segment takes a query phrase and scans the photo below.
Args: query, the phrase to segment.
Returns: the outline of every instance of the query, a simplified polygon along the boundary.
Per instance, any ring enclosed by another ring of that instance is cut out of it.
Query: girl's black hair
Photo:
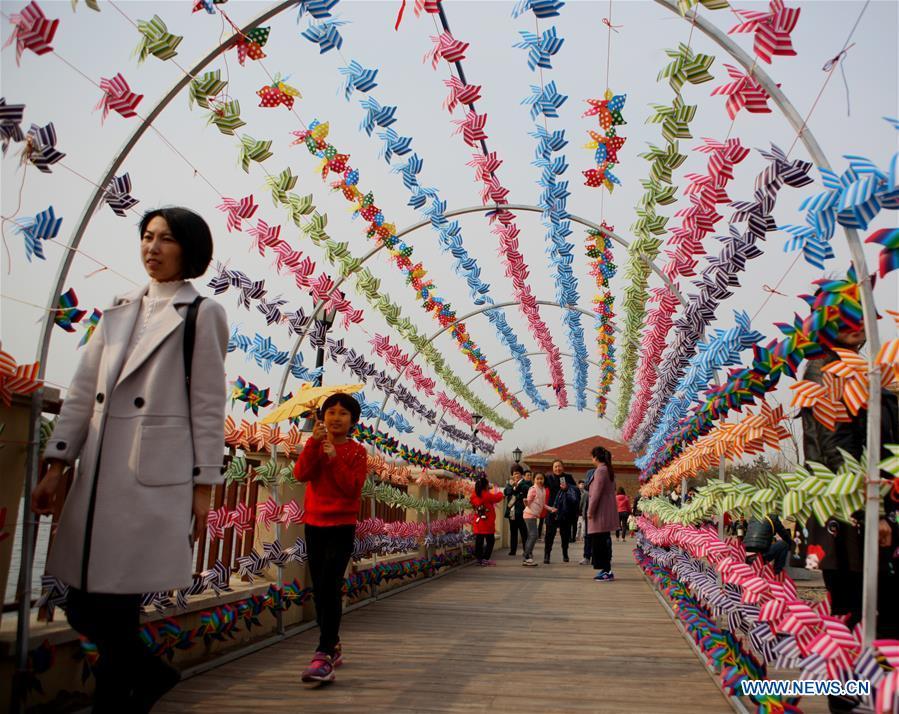
[[[153,218],[160,217],[165,220],[173,236],[182,248],[182,278],[188,280],[202,276],[207,270],[213,256],[213,242],[210,228],[203,218],[187,208],[173,206],[146,211],[140,222],[140,236],[142,237],[148,225]]]
[[[614,471],[610,452],[606,449],[598,445],[591,450],[591,456],[606,465],[609,475],[610,481],[614,483],[615,481]]]
[[[475,485],[475,492],[479,498],[485,490],[489,490],[490,484],[488,479],[485,474],[481,474],[477,479]]]
[[[324,413],[331,407],[337,405],[341,406],[351,413],[351,419],[353,424],[358,423],[361,415],[361,407],[355,398],[345,393],[339,392],[329,396],[324,402],[320,408],[319,418],[323,418]]]
[[[524,473],[524,469],[518,464],[513,464],[510,469],[510,474],[517,472],[523,475]]]

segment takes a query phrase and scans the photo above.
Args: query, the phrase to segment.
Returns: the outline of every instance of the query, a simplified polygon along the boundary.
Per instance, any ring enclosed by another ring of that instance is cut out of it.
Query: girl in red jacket
[[[470,501],[475,509],[475,520],[473,524],[473,532],[475,536],[475,555],[478,566],[496,566],[495,560],[490,560],[495,542],[495,522],[496,518],[495,505],[505,497],[500,490],[492,490],[486,475],[482,474],[476,481],[474,493],[470,496]]]
[[[361,492],[367,473],[367,457],[363,446],[347,437],[359,419],[361,410],[357,400],[344,393],[336,393],[327,398],[321,408],[321,421],[317,418],[310,438],[306,443],[293,469],[296,479],[307,484],[304,498],[306,546],[317,620],[320,630],[319,644],[310,664],[302,674],[302,682],[314,686],[335,680],[334,669],[342,664],[342,653],[339,638],[339,629],[342,611],[342,588],[345,572],[353,550],[356,520],[360,508]]]

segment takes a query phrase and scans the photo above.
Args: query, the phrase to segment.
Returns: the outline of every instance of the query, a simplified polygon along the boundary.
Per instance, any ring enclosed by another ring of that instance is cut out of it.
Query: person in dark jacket
[[[564,465],[562,461],[557,459],[552,463],[552,473],[546,476],[545,484],[549,491],[548,505],[554,504],[560,488],[560,482],[564,479],[572,489],[576,489],[576,483],[572,475],[564,471]],[[544,564],[549,564],[556,533],[559,527],[556,514],[551,512],[546,516],[545,523]],[[567,542],[565,548],[567,549]]]
[[[510,530],[510,556],[516,556],[519,536],[523,547],[527,539],[527,529],[523,516],[525,502],[529,488],[532,484],[523,478],[523,469],[520,465],[516,464],[511,467],[510,479],[504,489],[504,495],[506,499],[505,517],[509,520]]]
[[[773,564],[774,572],[778,574],[782,572],[787,563],[789,555],[792,549],[793,537],[789,530],[783,525],[779,517],[776,513],[771,513],[768,518],[776,538],[772,538],[771,544],[763,556],[764,560]]]
[[[553,504],[556,509],[555,518],[560,535],[563,558],[563,562],[569,562],[568,547],[571,540],[572,526],[576,526],[577,519],[579,512],[580,493],[578,487],[569,484],[563,477],[560,481],[556,497]]]
[[[831,596],[831,609],[834,614],[848,614],[850,628],[861,620],[863,595],[863,545],[864,513],[860,511],[854,514],[853,523],[844,523],[832,517],[822,527],[814,517],[807,524],[809,545],[818,547],[823,554],[818,565],[823,573],[825,584]],[[819,462],[834,472],[843,464],[840,448],[858,460],[866,446],[867,410],[862,409],[847,422],[838,422],[833,432],[815,418],[811,408],[802,408],[801,413],[803,432],[803,448],[806,462]],[[886,517],[878,525],[881,547],[879,590],[878,636],[896,635],[899,630],[899,614],[894,604],[899,598],[896,568],[891,556],[899,542],[895,516],[899,504],[888,492],[883,504]],[[896,396],[883,389],[881,396],[881,459],[890,455],[883,444],[899,443],[899,408]],[[824,383],[823,367],[840,358],[832,349],[825,347],[823,359],[810,361],[804,379],[820,384]],[[863,330],[842,329],[835,340],[835,347],[859,352],[865,340]],[[881,471],[881,478],[892,478],[891,474]]]

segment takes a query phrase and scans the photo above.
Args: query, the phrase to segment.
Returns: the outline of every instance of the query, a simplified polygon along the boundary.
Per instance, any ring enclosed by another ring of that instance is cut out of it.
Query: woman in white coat
[[[78,460],[77,473],[65,501],[46,570],[70,586],[66,611],[71,626],[97,644],[98,656],[94,712],[145,712],[178,681],[178,672],[151,655],[138,638],[141,593],[184,588],[192,583],[192,546],[197,533],[205,527],[212,485],[223,480],[224,416],[227,395],[224,366],[228,334],[225,310],[213,300],[202,300],[188,280],[203,275],[212,259],[212,236],[204,220],[185,208],[168,208],[147,212],[140,223],[140,256],[151,283],[117,299],[101,319],[72,380],[58,422],[45,452],[47,471],[33,493],[32,508],[38,515],[51,512],[65,467]],[[195,325],[192,350],[185,347],[186,325]],[[188,379],[188,352],[192,352]]]

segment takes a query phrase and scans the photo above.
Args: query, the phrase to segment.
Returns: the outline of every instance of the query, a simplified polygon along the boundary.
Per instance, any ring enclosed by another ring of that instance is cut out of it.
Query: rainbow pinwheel
[[[268,397],[269,393],[269,388],[262,389],[256,386],[254,383],[245,381],[242,377],[238,376],[232,384],[231,398],[232,404],[236,401],[245,403],[244,410],[252,410],[254,415],[258,415],[259,408],[263,408],[269,406],[271,402]]]
[[[92,337],[97,327],[102,316],[102,311],[96,308],[94,308],[90,316],[81,323],[85,330],[84,332],[78,346],[80,348],[87,344]]]
[[[19,105],[7,104],[5,98],[0,98],[0,142],[2,142],[2,152],[4,156],[10,143],[23,141],[25,137],[20,126],[24,118],[25,105]]]
[[[16,43],[16,61],[18,65],[25,50],[28,49],[38,55],[43,55],[53,50],[51,45],[59,23],[58,19],[50,20],[46,17],[38,4],[32,0],[21,12],[12,14],[8,19],[14,28],[4,46]]]
[[[58,235],[63,217],[56,217],[53,207],[49,207],[32,218],[25,218],[15,219],[16,227],[16,232],[22,235],[25,241],[26,257],[30,263],[34,256],[42,260],[46,259],[44,255],[42,241],[54,239]]]
[[[729,30],[729,34],[751,32],[755,34],[754,45],[754,53],[763,61],[770,64],[774,55],[785,56],[793,56],[797,53],[793,48],[790,35],[799,20],[800,8],[787,8],[783,0],[771,0],[768,11],[734,10],[737,14],[744,18],[744,22],[736,25]]]
[[[770,98],[767,92],[754,78],[729,64],[723,63],[732,81],[727,84],[716,87],[712,92],[712,96],[723,95],[727,96],[726,108],[728,115],[731,119],[735,118],[740,109],[744,108],[751,113],[771,113],[767,103]]]
[[[302,34],[303,37],[318,45],[320,54],[325,53],[335,48],[339,50],[343,44],[343,39],[338,30],[339,27],[347,24],[347,21],[341,20],[334,18],[316,24],[311,22],[307,28]]]
[[[267,85],[259,89],[256,93],[260,98],[259,106],[266,108],[276,108],[282,104],[289,109],[293,108],[294,98],[301,98],[300,92],[295,88],[287,83],[281,78],[280,74],[276,73],[271,85]]]
[[[78,298],[73,288],[71,288],[61,295],[57,304],[57,308],[54,312],[54,323],[67,332],[74,333],[75,329],[74,325],[82,320],[86,314],[86,310],[78,309]]]
[[[199,106],[207,109],[211,109],[210,102],[223,92],[227,86],[227,81],[222,79],[220,70],[208,71],[194,78],[190,84],[188,97],[191,107],[195,101]]]
[[[26,149],[23,155],[23,161],[27,160],[43,173],[51,173],[51,166],[67,156],[56,148],[57,136],[52,122],[43,127],[33,124],[26,135]]]
[[[139,201],[130,195],[131,189],[131,182],[129,174],[127,173],[113,178],[106,188],[104,195],[104,200],[117,216],[124,217],[127,215],[127,211],[134,207]]]
[[[101,78],[100,87],[104,94],[97,106],[96,109],[102,109],[102,122],[106,119],[110,111],[115,111],[125,118],[136,116],[136,108],[144,96],[137,94],[131,90],[127,82],[119,72],[112,79]]]
[[[876,243],[883,246],[879,256],[879,274],[881,278],[885,277],[889,272],[899,269],[899,229],[895,228],[891,229],[881,229],[874,232],[866,239],[865,243]]]
[[[247,57],[253,60],[259,60],[267,57],[262,48],[263,48],[267,42],[270,34],[271,27],[256,27],[244,34],[239,35],[235,46],[238,56],[239,63],[243,66]]]
[[[339,72],[346,77],[344,88],[344,96],[348,102],[353,90],[366,93],[378,85],[375,81],[378,71],[377,69],[367,69],[355,60],[351,60],[348,66],[339,68]]]
[[[137,24],[138,30],[142,36],[141,41],[135,51],[139,62],[144,62],[151,54],[161,60],[167,60],[177,55],[177,48],[184,37],[170,34],[166,25],[158,15],[154,15],[150,21],[138,20]]]

